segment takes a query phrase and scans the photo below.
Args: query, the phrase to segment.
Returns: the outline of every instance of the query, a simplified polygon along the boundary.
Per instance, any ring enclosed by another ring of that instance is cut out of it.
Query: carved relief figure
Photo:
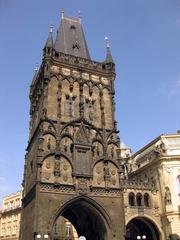
[[[51,148],[51,137],[48,137],[47,142],[47,147],[49,151]]]
[[[60,176],[60,160],[55,160],[54,171],[54,176],[57,176],[55,177]]]
[[[105,178],[110,176],[109,168],[108,163],[109,162],[105,162],[104,165],[104,176]]]
[[[99,142],[95,142],[92,147],[93,158],[97,159],[101,157],[103,153],[103,147],[102,146]]]
[[[171,198],[171,193],[169,187],[165,187],[165,204],[168,205],[172,203]]]
[[[165,154],[167,147],[165,143],[161,140],[160,140],[155,144],[154,149],[154,151],[159,154],[161,154],[159,155]]]
[[[91,121],[93,121],[95,116],[95,110],[94,108],[95,100],[93,100],[90,96],[90,98],[85,100],[85,117],[86,117]]]

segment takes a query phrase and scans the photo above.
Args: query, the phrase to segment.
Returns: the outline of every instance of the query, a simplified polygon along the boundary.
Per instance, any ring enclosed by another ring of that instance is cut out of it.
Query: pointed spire
[[[61,52],[67,54],[72,55],[83,58],[90,59],[90,57],[87,45],[84,34],[80,16],[78,17],[73,17],[65,16],[64,14],[64,10],[62,10],[61,13],[61,23],[57,31],[57,34],[54,46],[54,48],[57,52]]]
[[[106,58],[105,62],[108,63],[114,63],[111,52],[110,47],[109,40],[107,36],[105,37],[106,45]]]
[[[49,32],[48,38],[46,42],[45,47],[53,47],[53,35],[52,37],[53,29],[53,25],[51,24]]]
[[[79,9],[78,14],[78,18],[81,19],[82,17],[81,15],[81,11]]]
[[[32,85],[33,85],[36,79],[38,72],[39,68],[39,65],[40,64],[36,63],[34,71],[34,77],[33,75]]]
[[[64,8],[62,8],[61,13],[61,19],[65,18],[64,17]]]

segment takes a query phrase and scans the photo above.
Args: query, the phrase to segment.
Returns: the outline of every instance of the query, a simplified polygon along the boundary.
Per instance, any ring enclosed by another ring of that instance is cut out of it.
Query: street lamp
[[[36,235],[36,239],[48,239],[49,237],[49,235],[47,234],[42,235],[38,233]]]
[[[140,239],[146,240],[146,235],[141,235],[143,236],[138,235],[137,238],[137,240],[142,240]]]

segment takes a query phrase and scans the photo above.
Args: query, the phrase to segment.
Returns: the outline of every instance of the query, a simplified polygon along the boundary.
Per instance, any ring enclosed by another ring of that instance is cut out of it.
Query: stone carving
[[[46,119],[47,117],[47,109],[45,108],[43,108],[42,113],[42,119]]]
[[[88,192],[88,187],[89,189],[88,184],[88,180],[85,178],[78,178],[78,190],[79,194],[84,195],[86,195]]]
[[[95,159],[99,159],[103,154],[103,147],[99,142],[95,142],[94,144],[93,142],[92,150],[93,158]]]
[[[75,190],[74,186],[68,185],[64,185],[54,186],[51,184],[52,185],[48,184],[42,184],[41,182],[40,187],[40,191],[43,192],[60,192],[71,193],[71,194],[75,192]]]
[[[94,186],[105,187],[104,174],[104,165],[102,161],[97,164],[95,166],[93,170],[93,180],[92,185]]]
[[[94,110],[95,104],[95,100],[92,99],[92,97],[88,98],[90,99],[85,99],[85,117],[91,121],[93,121],[93,120],[95,116],[95,108]]]
[[[77,143],[84,143],[85,144],[89,142],[87,133],[85,127],[83,123],[82,122],[79,128],[76,133],[76,137],[75,138]]]
[[[160,140],[155,144],[154,149],[154,151],[160,155],[164,155],[166,153],[167,147],[165,143],[161,140]]]
[[[105,178],[110,176],[109,165],[108,167],[108,162],[105,162],[104,165],[104,178]]]
[[[92,190],[92,194],[96,195],[109,196],[119,197],[121,193],[121,190],[119,189],[108,189],[108,190],[104,188],[93,187]]]
[[[64,137],[61,141],[61,151],[65,153],[67,154],[65,155],[71,155],[72,153],[72,140],[70,138],[66,137]]]
[[[47,142],[47,147],[49,151],[51,148],[51,139],[52,138],[48,137]]]
[[[108,158],[111,159],[116,159],[117,157],[117,152],[116,154],[117,146],[114,144],[109,144],[107,150],[108,154]]]
[[[93,173],[93,180],[92,185],[95,186],[110,188],[120,187],[119,186],[119,177],[118,170],[114,164],[110,162],[106,161],[105,162],[101,161],[102,162],[97,163],[94,168]],[[122,179],[123,181],[124,179],[124,175]]]
[[[55,177],[60,176],[60,160],[55,160],[54,171],[54,175]]]
[[[171,193],[169,187],[165,187],[165,203],[166,205],[170,205],[172,203],[171,198]]]

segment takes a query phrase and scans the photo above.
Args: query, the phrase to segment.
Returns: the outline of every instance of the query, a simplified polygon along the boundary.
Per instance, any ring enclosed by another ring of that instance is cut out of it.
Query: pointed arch
[[[88,236],[89,233],[91,237],[95,234],[97,235],[92,239],[102,239],[107,240],[108,233],[111,228],[112,230],[112,223],[110,218],[108,214],[105,209],[94,200],[86,196],[79,196],[70,200],[65,203],[56,211],[49,224],[50,233],[51,232],[53,232],[53,228],[56,222],[60,216],[62,216],[69,220],[74,226],[78,233],[78,235],[83,235]],[[98,224],[98,229],[97,227]]]

